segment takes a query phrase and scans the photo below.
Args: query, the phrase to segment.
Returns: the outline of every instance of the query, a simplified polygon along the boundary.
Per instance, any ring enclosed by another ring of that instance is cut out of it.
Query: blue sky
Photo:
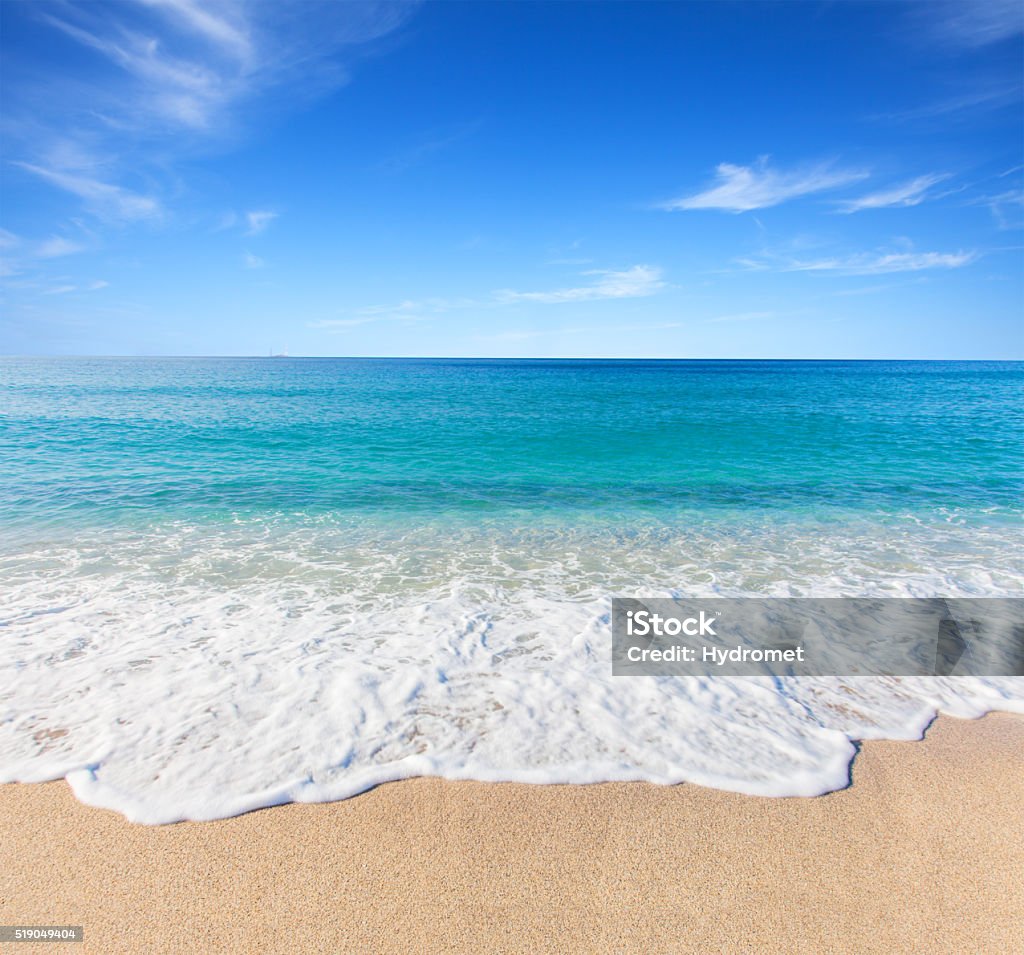
[[[182,0],[82,4],[2,2],[1,354],[216,354],[530,356],[1024,358],[1024,13],[1016,2],[954,3],[303,3],[296,5]]]

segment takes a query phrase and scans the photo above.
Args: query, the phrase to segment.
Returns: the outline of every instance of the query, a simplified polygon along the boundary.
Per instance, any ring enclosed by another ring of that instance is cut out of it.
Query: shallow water
[[[342,798],[381,781],[419,774],[540,781],[683,780],[765,795],[816,794],[845,784],[856,738],[916,738],[938,710],[968,717],[993,709],[1024,709],[1022,678],[612,678],[609,615],[611,595],[1020,596],[1024,593],[1021,491],[1024,484],[1024,363],[498,361],[253,359],[0,359],[0,779],[68,778],[80,797],[146,822],[218,817],[277,802]]]

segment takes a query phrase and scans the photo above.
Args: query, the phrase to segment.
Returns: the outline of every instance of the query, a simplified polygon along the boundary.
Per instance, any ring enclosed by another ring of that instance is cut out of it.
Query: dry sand
[[[974,723],[942,718],[920,743],[868,742],[855,762],[851,789],[816,799],[757,799],[692,786],[662,787],[642,783],[543,787],[420,779],[390,784],[343,803],[278,807],[223,821],[148,828],[76,802],[65,783],[0,786],[0,924],[85,924],[84,945],[1,945],[4,952],[58,953],[441,952],[1024,952],[1024,719],[997,713]]]

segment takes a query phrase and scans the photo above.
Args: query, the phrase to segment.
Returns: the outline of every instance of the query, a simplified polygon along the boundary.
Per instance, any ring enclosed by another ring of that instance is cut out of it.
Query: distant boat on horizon
[[[268,357],[273,358],[285,358],[289,357],[287,349],[279,353],[270,352]]]

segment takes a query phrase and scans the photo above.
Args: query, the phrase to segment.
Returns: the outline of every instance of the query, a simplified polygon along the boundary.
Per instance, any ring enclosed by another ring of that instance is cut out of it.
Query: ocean
[[[1024,711],[1024,677],[612,677],[610,615],[611,596],[1024,596],[1024,362],[959,362],[0,358],[0,781],[67,778],[79,798],[146,823],[215,818],[282,802],[342,799],[385,781],[420,775],[535,782],[683,781],[767,796],[815,795],[847,785],[858,739],[916,739],[939,711],[969,718],[994,709]]]

